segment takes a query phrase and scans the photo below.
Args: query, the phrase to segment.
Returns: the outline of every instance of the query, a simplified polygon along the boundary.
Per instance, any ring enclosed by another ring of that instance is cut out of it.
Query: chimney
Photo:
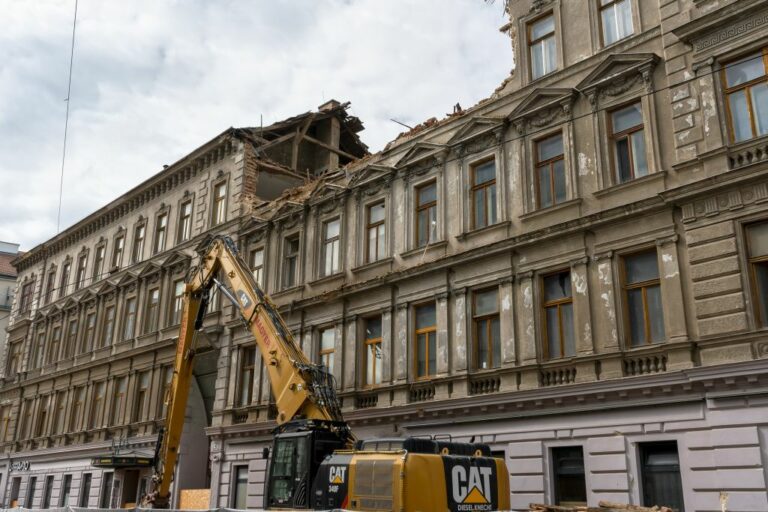
[[[334,99],[332,99],[322,104],[317,108],[321,112],[327,112],[332,110],[340,106],[342,104]]]

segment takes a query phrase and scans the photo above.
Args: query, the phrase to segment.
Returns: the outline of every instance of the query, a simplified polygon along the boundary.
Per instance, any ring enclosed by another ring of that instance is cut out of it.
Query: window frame
[[[589,492],[587,485],[587,469],[586,464],[587,460],[584,453],[584,446],[580,444],[569,444],[549,446],[549,452],[552,482],[552,493],[553,503],[559,506],[569,507],[582,506],[586,506]],[[556,459],[556,452],[563,450],[571,450],[579,448],[581,452],[582,467],[583,471],[581,475],[584,484],[585,502],[561,502],[558,477],[562,475],[558,470],[558,461],[563,459]]]
[[[601,5],[601,0],[595,0],[597,8],[598,35],[601,48],[609,48],[629,38],[636,34],[635,21],[635,11],[634,0],[609,0],[609,4]],[[629,6],[629,10],[630,20],[632,24],[632,31],[623,37],[617,39],[611,43],[605,43],[605,28],[603,24],[603,19],[602,14],[604,10],[614,6],[622,1],[626,1]]]
[[[761,329],[768,328],[768,318],[762,318],[759,295],[760,297],[760,292],[757,281],[756,268],[759,264],[768,266],[768,254],[757,256],[751,256],[750,236],[748,232],[751,226],[763,224],[768,225],[768,219],[764,219],[746,223],[741,226],[744,239],[745,253],[748,269],[749,267],[748,275],[750,290],[752,295],[753,311],[756,327]],[[767,289],[764,293],[768,293]]]
[[[383,260],[387,258],[387,207],[386,200],[383,198],[365,205],[365,223],[364,246],[364,264],[372,263]],[[372,209],[378,207],[383,207],[384,211],[384,218],[374,223],[371,222],[371,215]],[[371,230],[376,230],[376,257],[371,260],[371,243],[370,236]],[[384,241],[380,243],[379,228],[383,228],[384,232],[382,236]],[[378,250],[381,244],[384,248],[384,254],[379,254]]]
[[[421,183],[414,185],[414,248],[419,249],[424,248],[438,241],[439,237],[437,224],[438,220],[438,213],[439,190],[438,181],[435,177]],[[435,240],[431,240],[429,235],[432,231],[429,225],[427,228],[427,239],[423,245],[419,239],[419,233],[421,225],[421,212],[427,212],[425,217],[429,218],[429,210],[434,208],[435,226],[434,232],[435,234]],[[420,205],[420,198],[423,190],[433,185],[435,192],[435,199],[426,204]]]
[[[437,348],[437,326],[438,320],[437,316],[438,300],[433,300],[415,304],[412,309],[413,315],[413,330],[414,334],[413,341],[414,380],[419,381],[425,381],[433,379],[437,374],[437,358],[435,361],[435,374],[429,374],[429,346],[431,337],[435,337],[435,345]],[[417,328],[418,309],[430,305],[434,305],[435,313],[434,324],[428,327]],[[419,375],[419,364],[418,360],[419,348],[418,336],[423,334],[426,335],[425,340],[425,370],[424,375]]]
[[[151,370],[138,371],[136,378],[135,401],[133,407],[132,422],[143,422],[146,416],[145,414],[145,410],[149,401],[148,399],[152,385]],[[143,378],[146,378],[146,386],[144,386]]]
[[[127,341],[136,337],[137,320],[138,310],[138,297],[134,295],[125,298],[122,314],[121,333],[121,341]],[[129,304],[134,304],[133,312],[130,312],[129,308]],[[131,332],[128,336],[127,329],[128,325],[131,325]]]
[[[34,289],[36,281],[34,278],[22,283],[19,304],[19,314],[25,314],[31,311],[34,295]]]
[[[331,326],[320,327],[318,330],[318,345],[317,343],[318,364],[325,365],[330,374],[334,374],[336,363],[336,325],[329,325]],[[331,348],[323,348],[323,337],[326,332],[331,332],[333,343]],[[331,360],[331,365],[327,365],[329,360]]]
[[[560,55],[561,51],[559,47],[557,38],[558,28],[558,20],[553,9],[549,11],[540,14],[530,19],[525,20],[526,45],[528,65],[528,78],[530,82],[538,80],[552,74],[560,69]],[[556,53],[555,58],[555,68],[538,76],[534,76],[534,68],[533,64],[534,60],[532,51],[533,45],[544,41],[551,36],[554,40]],[[553,28],[552,32],[536,39],[531,39],[533,25],[548,17],[552,17]]]
[[[383,375],[382,375],[378,375],[379,382],[375,382],[377,379],[376,365],[374,361],[372,366],[373,370],[373,382],[369,381],[367,369],[369,358],[372,357],[372,347],[379,345],[382,352],[382,374],[383,374],[383,328],[384,323],[382,313],[375,315],[370,315],[362,318],[363,342],[364,351],[362,361],[363,388],[370,389],[383,385]],[[378,318],[380,325],[381,333],[379,337],[369,338],[366,334],[368,321]]]
[[[228,180],[226,176],[217,180],[211,185],[211,207],[210,226],[212,227],[227,223],[227,212],[228,196],[229,192],[228,187]],[[222,197],[217,196],[217,191],[222,188],[224,192]]]
[[[562,313],[562,306],[570,304],[573,312],[575,308],[574,303],[572,277],[572,269],[561,269],[542,274],[540,278],[540,290],[541,296],[540,307],[542,339],[542,353],[545,360],[555,360],[564,359],[576,356],[566,356],[563,318]],[[547,301],[546,298],[545,279],[567,273],[568,275],[568,280],[571,284],[571,293],[568,297]],[[553,357],[549,352],[550,341],[547,326],[547,309],[556,307],[558,312],[558,321],[560,349],[561,355],[558,357]],[[574,342],[574,354],[576,351],[576,340],[575,317],[574,318],[574,325],[571,325],[571,336]]]
[[[65,296],[69,285],[69,281],[71,270],[71,258],[67,257],[62,265],[62,270],[59,281],[59,290],[58,297],[61,298]]]
[[[243,496],[243,501],[247,504],[247,489],[249,485],[249,477],[248,479],[249,467],[245,464],[240,464],[234,465],[233,463],[232,469],[233,481],[232,485],[231,502],[230,504],[231,508],[237,509],[237,507],[240,496],[238,492],[238,487],[240,475],[240,471],[244,469],[245,480],[246,496]]]
[[[535,203],[535,210],[541,210],[558,206],[568,202],[569,200],[569,191],[567,162],[566,155],[567,150],[566,143],[562,130],[557,130],[532,140],[535,195],[534,199]],[[560,137],[562,150],[559,156],[553,157],[543,161],[539,161],[539,144],[555,137]],[[550,190],[552,202],[550,205],[542,206],[541,195],[541,183],[539,169],[545,165],[549,166],[550,172]],[[559,203],[556,198],[554,164],[558,161],[563,161],[563,178],[565,186],[565,198]]]
[[[88,252],[84,251],[78,256],[75,276],[74,289],[75,291],[79,290],[85,286],[85,282],[87,279],[87,274]]]
[[[653,286],[658,286],[660,296],[662,312],[663,314],[663,297],[661,287],[661,275],[660,268],[658,264],[658,248],[654,246],[648,246],[619,254],[619,268],[622,302],[622,314],[624,319],[625,339],[625,345],[628,350],[636,349],[660,344],[666,342],[668,339],[666,328],[663,324],[663,315],[661,319],[664,330],[664,338],[654,342],[651,335],[651,330],[650,315],[648,309],[646,288]],[[657,278],[636,283],[629,284],[627,281],[626,263],[628,258],[651,252],[654,253],[657,259]],[[642,298],[643,298],[645,343],[636,345],[633,344],[631,322],[629,314],[629,295],[628,291],[635,289],[642,289]]]
[[[499,202],[498,198],[499,194],[498,179],[498,166],[495,153],[494,154],[469,163],[470,187],[469,186],[470,195],[470,229],[474,230],[481,229],[495,225],[499,222]],[[496,204],[492,206],[495,213],[495,219],[486,218],[486,222],[483,226],[478,225],[475,213],[476,211],[476,192],[483,189],[484,205],[484,212],[488,218],[490,202],[488,191],[492,186],[495,190]],[[477,169],[491,162],[494,162],[494,179],[478,184],[476,182]]]
[[[168,235],[170,220],[170,207],[166,207],[166,208],[157,213],[155,217],[154,232],[153,240],[152,255],[157,254],[165,250],[168,240]],[[164,218],[164,225],[162,221]]]
[[[499,291],[498,286],[489,287],[472,290],[472,307],[471,311],[473,344],[473,362],[474,370],[479,371],[484,371],[493,370],[501,367],[503,358],[497,362],[494,361],[494,345],[492,323],[494,317],[499,323],[499,352],[501,352],[501,344],[500,325],[501,319],[500,310]],[[494,312],[481,314],[477,314],[477,299],[478,295],[495,291],[496,303],[496,307]],[[480,341],[478,329],[481,327],[481,322],[486,322],[486,334],[488,342],[487,352],[489,357],[489,364],[487,368],[482,368],[480,365],[479,349]]]
[[[135,264],[143,261],[143,256],[146,240],[146,228],[147,224],[146,220],[141,220],[134,226],[133,237],[133,242],[131,254],[131,264]]]
[[[185,196],[179,203],[179,208],[176,239],[177,244],[190,240],[193,236],[194,210],[194,198],[191,196]],[[189,232],[187,233],[185,229],[185,219],[189,218]],[[185,216],[184,210],[186,205],[189,205],[189,217]]]
[[[237,407],[249,407],[253,402],[254,394],[253,390],[255,382],[256,372],[256,345],[243,345],[240,350],[240,356],[238,377],[237,398],[236,403]],[[245,390],[243,379],[247,376],[250,384]],[[243,394],[244,389],[246,392],[245,397]]]
[[[722,62],[720,72],[721,85],[724,105],[726,113],[726,123],[728,130],[729,143],[734,144],[741,144],[762,137],[768,136],[756,134],[756,126],[754,117],[754,111],[750,94],[744,93],[747,100],[748,110],[752,135],[753,136],[736,142],[732,114],[729,99],[730,95],[742,90],[748,90],[757,84],[764,83],[768,84],[768,46],[764,46],[753,51],[762,54],[762,60],[764,68],[764,74],[760,77],[751,80],[745,83],[730,87],[728,85],[726,71],[729,66],[740,62],[749,60],[750,53],[743,54],[738,57],[731,59]]]
[[[95,246],[94,251],[94,262],[92,270],[92,282],[95,282],[103,277],[104,271],[103,273],[104,262],[106,258],[107,252],[107,245],[106,241],[102,241]]]
[[[159,330],[160,328],[160,311],[162,296],[160,287],[156,286],[147,290],[146,295],[145,309],[143,313],[144,319],[143,334],[150,334]],[[156,292],[157,298],[156,302],[153,302],[153,296]]]
[[[117,305],[112,303],[105,305],[102,320],[102,326],[101,324],[98,348],[102,348],[110,346],[114,343],[116,320],[116,313]],[[107,337],[107,327],[109,324],[109,334]],[[112,313],[111,320],[109,317],[110,310]]]
[[[55,293],[55,284],[57,271],[57,267],[53,264],[47,273],[47,279],[45,284],[44,301],[45,304],[49,304],[53,301]]]
[[[182,277],[181,279],[176,279],[171,282],[171,288],[172,294],[170,302],[168,325],[171,326],[178,325],[181,323],[183,312],[183,299],[185,291],[185,281]],[[181,285],[181,294],[177,295],[178,285]],[[176,317],[178,313],[178,319]]]
[[[92,351],[94,347],[95,337],[97,329],[97,322],[98,318],[95,310],[85,312],[84,323],[84,333],[80,341],[81,341],[78,352],[79,354],[83,354]],[[93,319],[92,325],[89,324],[89,319]]]
[[[343,219],[340,215],[321,220],[320,224],[321,234],[320,259],[319,257],[320,266],[318,274],[321,278],[333,276],[341,273],[343,269],[342,258],[343,255],[342,244]],[[329,238],[327,236],[328,226],[334,222],[338,222],[338,234]],[[332,259],[330,271],[326,269],[328,263],[326,251],[329,245],[331,245]],[[334,269],[334,262],[336,266]]]
[[[613,182],[618,185],[629,183],[637,179],[649,176],[651,172],[648,154],[648,147],[647,134],[645,124],[645,116],[642,99],[638,98],[612,107],[607,112],[606,120],[607,136],[610,142],[609,147],[609,153]],[[613,113],[635,105],[639,107],[641,119],[641,124],[633,126],[620,132],[614,133]],[[646,174],[641,176],[635,175],[635,164],[632,149],[633,147],[631,135],[639,131],[643,131],[643,137],[645,144]],[[626,138],[629,155],[630,171],[631,177],[625,181],[621,181],[619,171],[616,155],[616,150],[617,144],[621,138]]]
[[[265,263],[266,249],[264,245],[252,248],[249,254],[249,266],[255,281],[263,290],[265,286],[264,280],[265,274]],[[261,263],[258,265],[255,264],[255,256],[257,253],[261,253]]]
[[[126,239],[125,230],[122,230],[116,234],[113,240],[113,247],[111,261],[111,268],[115,269],[121,267],[124,256],[125,250],[125,243]]]
[[[282,242],[281,275],[281,289],[288,289],[299,286],[301,279],[300,273],[301,251],[302,246],[300,233],[297,232],[283,237]],[[288,269],[287,262],[289,259],[293,261],[293,279],[289,282],[287,278]],[[292,253],[288,253],[289,244],[295,240],[297,246],[296,251]]]

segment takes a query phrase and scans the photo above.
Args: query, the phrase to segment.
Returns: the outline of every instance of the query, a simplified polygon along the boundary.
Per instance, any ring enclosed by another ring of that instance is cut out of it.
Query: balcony
[[[733,170],[744,168],[755,164],[768,162],[768,136],[764,136],[739,143],[730,147],[728,153],[729,167]]]
[[[432,382],[426,382],[422,383],[415,383],[410,386],[408,398],[409,403],[414,403],[434,400],[435,394],[435,384]]]

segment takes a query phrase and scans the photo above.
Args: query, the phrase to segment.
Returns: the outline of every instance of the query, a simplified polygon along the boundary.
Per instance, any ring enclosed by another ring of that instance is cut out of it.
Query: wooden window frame
[[[242,346],[241,357],[238,379],[237,398],[237,407],[247,407],[251,405],[253,401],[253,389],[255,382],[256,345]],[[250,381],[250,386],[247,388],[245,397],[242,395],[243,391],[242,387],[243,383],[242,381],[247,375]],[[248,355],[253,353],[253,360],[250,362]]]
[[[626,329],[626,345],[627,349],[640,348],[644,346],[650,346],[660,342],[653,343],[651,332],[651,324],[647,298],[647,289],[653,286],[657,286],[661,287],[660,273],[657,272],[658,278],[630,284],[628,282],[626,269],[627,265],[627,259],[646,253],[653,253],[658,259],[658,251],[654,248],[649,247],[622,254],[620,255],[620,275],[622,292],[624,325]],[[644,344],[635,346],[632,337],[631,320],[629,314],[629,291],[634,289],[642,289],[642,294],[645,340]]]
[[[145,317],[143,333],[147,335],[160,329],[160,308],[162,297],[160,287],[154,287],[147,290],[146,296],[145,313]],[[157,300],[153,307],[152,296],[155,291],[157,294]]]
[[[285,289],[297,286],[300,280],[300,276],[299,274],[300,268],[301,240],[299,234],[294,234],[283,238],[283,266],[281,274],[282,274],[282,288]],[[293,280],[288,283],[288,273],[289,263],[293,268]],[[289,253],[290,244],[294,241],[297,243],[297,248],[295,252]]]
[[[136,379],[136,396],[133,414],[133,422],[139,422],[144,421],[145,417],[144,409],[146,409],[148,401],[147,399],[151,388],[151,373],[149,369],[144,371],[138,372]],[[146,386],[143,386],[142,381],[143,376],[147,378]]]
[[[84,320],[84,334],[80,342],[79,353],[81,354],[89,352],[93,350],[96,332],[97,322],[97,315],[96,311],[89,311],[91,312],[86,312]],[[89,319],[93,318],[93,324],[89,326]]]
[[[100,279],[103,275],[104,260],[106,259],[106,242],[102,242],[97,245],[94,249],[94,263],[92,271],[92,282],[95,282]]]
[[[50,350],[48,352],[45,364],[53,364],[58,360],[61,347],[62,325],[57,325],[52,328],[51,332],[51,336],[49,346]]]
[[[122,324],[121,341],[126,341],[136,337],[137,320],[138,310],[138,299],[135,295],[130,297],[126,297],[124,310],[122,311],[123,320]],[[131,328],[132,326],[130,335],[127,335],[127,327],[129,324],[129,318],[132,317]],[[132,300],[134,305],[134,309],[133,313],[129,314],[129,305]]]
[[[610,155],[613,171],[613,177],[616,184],[621,184],[629,182],[639,178],[635,173],[635,165],[634,158],[632,158],[633,150],[631,135],[639,131],[645,131],[642,102],[638,100],[612,108],[608,113],[606,121],[607,125],[609,140],[611,141],[610,148]],[[636,105],[638,106],[641,114],[641,123],[619,132],[614,132],[613,124],[613,115],[618,111]],[[626,139],[629,153],[630,173],[631,177],[625,181],[621,181],[616,156],[616,150],[618,142],[623,139]],[[646,154],[646,166],[648,166],[647,159]],[[646,142],[646,152],[647,150],[647,140]],[[647,172],[651,171],[647,168]],[[645,139],[645,132],[643,135]]]
[[[114,237],[114,243],[111,261],[111,268],[118,268],[122,265],[122,261],[124,256],[125,248],[125,242],[126,238],[124,231]]]
[[[72,318],[67,323],[67,328],[66,339],[64,349],[63,359],[67,359],[73,357],[77,350],[78,335],[80,332],[79,318]],[[74,333],[72,328],[74,324]]]
[[[25,314],[31,310],[34,294],[35,279],[32,279],[22,284],[19,307],[19,314]]]
[[[249,256],[249,262],[254,279],[257,283],[263,290],[264,286],[264,278],[265,258],[266,252],[264,246],[263,246],[252,249]],[[261,263],[258,265],[255,264],[255,255],[261,251]]]
[[[562,312],[562,306],[569,304],[573,307],[573,290],[571,286],[571,295],[564,298],[546,301],[545,280],[550,277],[567,273],[569,281],[571,278],[571,271],[567,269],[550,272],[541,276],[540,283],[541,296],[542,340],[544,358],[551,361],[553,358],[549,352],[550,341],[547,326],[547,310],[551,308],[557,308],[560,349],[561,354],[557,359],[567,358],[571,356],[566,356],[564,330]],[[574,340],[575,342],[575,326],[571,326]]]
[[[431,337],[435,337],[435,346],[437,342],[436,336],[437,332],[437,301],[432,301],[418,304],[413,306],[414,326],[414,342],[413,346],[414,376],[416,381],[422,381],[430,380],[436,376],[429,373],[429,344]],[[431,326],[427,327],[417,328],[416,324],[418,316],[417,312],[419,308],[430,305],[434,305],[435,309],[435,323]],[[424,375],[419,375],[418,357],[419,345],[418,339],[421,334],[426,335],[425,340],[425,371]]]
[[[107,304],[104,310],[100,336],[100,340],[98,344],[99,348],[107,347],[114,343],[115,327],[117,318],[116,315],[116,304]],[[111,320],[110,322],[108,312],[113,311]],[[109,325],[109,339],[107,339],[107,325]]]
[[[56,267],[52,267],[48,272],[45,287],[44,303],[48,304],[52,301],[54,296],[56,275],[57,271]]]
[[[475,215],[476,209],[476,193],[483,189],[484,205],[484,210],[488,217],[490,203],[488,191],[491,187],[496,188],[497,182],[497,169],[495,155],[470,164],[470,170],[471,186],[470,191],[471,199],[470,218],[471,229],[479,229],[491,226],[498,222],[498,199],[496,207],[496,218],[492,222],[490,218],[486,218],[486,225],[479,226]],[[478,168],[490,162],[494,162],[494,179],[478,184],[476,182],[476,173]]]
[[[554,69],[536,77],[533,76],[534,64],[533,66],[534,61],[532,49],[534,45],[546,40],[550,37],[556,38],[557,30],[557,21],[553,10],[526,21],[526,36],[528,56],[529,72],[529,80],[534,81],[549,75],[558,70],[558,65],[556,64]],[[532,39],[532,31],[533,25],[548,17],[552,17],[553,27],[552,32],[548,33],[543,36],[536,39]],[[557,52],[557,41],[555,38],[555,46]],[[558,61],[558,55],[555,55],[555,60]]]
[[[134,235],[131,256],[131,263],[135,264],[143,261],[144,246],[146,241],[146,229],[147,221],[140,221],[134,228]]]
[[[426,211],[427,212],[434,207],[435,211],[435,217],[437,220],[437,208],[438,192],[437,180],[434,179],[415,186],[415,224],[414,239],[415,247],[418,248],[426,247],[437,240],[431,240],[429,234],[432,230],[431,226],[427,226],[427,231],[428,235],[425,244],[420,244],[419,235],[421,224],[421,213]],[[420,205],[420,198],[423,191],[430,186],[435,186],[435,199],[426,204]],[[429,217],[429,213],[426,214],[427,220]]]
[[[166,208],[166,209],[157,214],[155,218],[155,229],[153,243],[153,254],[157,254],[165,250],[165,246],[167,245],[168,235],[168,231],[170,216],[170,209]]]
[[[110,417],[110,426],[122,425],[124,423],[125,409],[127,404],[128,384],[128,377],[124,374],[123,376],[119,376],[114,379],[114,385],[112,409]],[[121,391],[120,386],[123,382],[125,386],[125,389]]]
[[[486,371],[501,367],[502,361],[494,362],[494,351],[492,331],[492,322],[495,317],[500,321],[499,300],[499,292],[498,287],[492,287],[472,291],[472,307],[473,347],[474,369],[478,371]],[[495,292],[496,302],[496,307],[495,312],[483,314],[477,314],[477,305],[476,301],[479,294],[487,293],[490,292]],[[489,365],[486,369],[480,366],[479,334],[482,322],[484,323],[488,342],[488,347]]]
[[[83,425],[83,418],[85,410],[86,400],[86,386],[76,386],[73,390],[72,412],[70,418],[68,430],[71,432],[79,431]],[[79,397],[77,396],[81,393],[83,394]]]
[[[630,19],[632,23],[632,32],[623,37],[618,39],[612,43],[606,44],[605,39],[605,33],[602,14],[604,10],[609,8],[624,0],[610,0],[606,5],[601,5],[601,0],[595,0],[597,4],[597,19],[600,44],[602,48],[607,48],[613,46],[630,37],[636,33],[635,27],[634,12],[633,0],[626,0],[628,2],[630,11]]]
[[[192,198],[182,200],[179,204],[179,207],[177,233],[177,243],[181,243],[192,238],[193,230],[193,224],[194,206]],[[188,234],[185,227],[185,219],[189,220],[189,227]],[[189,207],[189,214],[187,217],[184,211],[187,204]]]
[[[212,186],[211,217],[211,226],[217,226],[227,222],[227,206],[228,184],[226,179],[215,182]],[[223,196],[218,196],[218,191],[223,189]]]
[[[383,315],[375,315],[363,318],[363,332],[365,332],[365,327],[368,321],[378,318],[382,329],[382,335],[374,338],[368,338],[367,335],[364,339],[364,346],[365,348],[362,367],[365,378],[363,379],[364,383],[364,388],[371,389],[383,384],[383,379],[380,378],[381,382],[376,383],[376,368],[375,361],[372,366],[373,370],[373,382],[369,382],[367,371],[369,358],[372,357],[372,348],[376,345],[382,345],[383,341]]]
[[[751,249],[749,240],[748,231],[751,226],[762,224],[768,224],[768,221],[758,221],[743,225],[744,238],[746,247],[747,262],[749,267],[749,279],[752,296],[757,298],[760,294],[758,287],[756,269],[757,265],[764,265],[768,266],[768,254],[760,256],[751,257]],[[753,301],[753,309],[757,326],[763,328],[768,327],[768,318],[762,318],[759,298]],[[762,292],[768,294],[768,289]]]
[[[764,75],[733,87],[728,86],[726,71],[729,65],[748,60],[749,54],[741,56],[723,63],[720,70],[726,113],[726,121],[729,133],[729,139],[731,143],[742,143],[760,137],[757,133],[751,96],[749,93],[750,88],[761,83],[768,83],[768,45],[757,51],[762,54],[762,58],[764,69]],[[729,99],[730,95],[742,90],[746,90],[745,94],[750,122],[750,126],[752,133],[752,137],[737,142],[735,139],[735,132],[733,126],[733,122]]]
[[[76,291],[80,289],[85,286],[85,282],[87,278],[87,269],[88,253],[86,252],[78,256],[75,279],[74,287]]]
[[[66,295],[69,284],[69,280],[71,271],[71,259],[67,259],[62,265],[62,272],[60,278],[59,291],[58,295],[60,299]]]
[[[384,244],[386,247],[386,222],[387,218],[386,209],[386,204],[384,200],[380,200],[365,206],[366,210],[365,251],[365,263],[372,263],[386,258],[386,254],[378,254],[379,240],[379,228],[383,226],[384,228]],[[379,207],[380,206],[384,206],[384,218],[379,221],[373,222],[371,220],[371,213],[373,208]],[[372,260],[370,256],[371,246],[371,241],[370,236],[371,230],[375,230],[376,235],[375,237],[376,257]]]
[[[341,272],[342,266],[342,248],[341,244],[342,224],[341,216],[321,221],[322,239],[320,263],[320,277],[327,277],[335,275]],[[339,226],[339,230],[338,234],[329,238],[327,236],[328,226],[334,222],[338,222]],[[332,258],[330,270],[326,272],[327,261],[326,248],[330,245],[332,246],[331,251],[332,251],[331,258]],[[335,257],[336,269],[333,265],[334,253]]]
[[[565,141],[561,131],[544,136],[533,141],[534,151],[534,179],[536,195],[536,209],[550,208],[563,203],[557,201],[555,188],[555,163],[562,160],[563,166],[564,180],[567,180],[567,170],[565,167]],[[539,161],[539,145],[540,143],[560,136],[561,141],[562,151],[559,155],[543,161]],[[542,205],[541,194],[541,182],[539,170],[545,166],[549,166],[550,172],[550,189],[552,204],[545,206]],[[564,202],[568,200],[568,188],[566,182],[566,197]]]
[[[335,326],[331,326],[319,329],[318,358],[318,364],[322,364],[325,365],[329,372],[332,373],[334,369],[327,364],[332,354],[334,357],[334,367],[336,360],[335,356],[336,350],[335,341],[336,335],[335,330],[336,330]],[[322,346],[323,334],[330,330],[333,334],[334,343],[331,349],[323,349]]]
[[[183,313],[183,300],[185,289],[185,279],[176,279],[171,282],[172,290],[172,295],[170,303],[170,307],[168,323],[170,325],[180,325]],[[181,295],[176,294],[177,284],[181,284]],[[177,307],[178,305],[178,320],[176,317]]]

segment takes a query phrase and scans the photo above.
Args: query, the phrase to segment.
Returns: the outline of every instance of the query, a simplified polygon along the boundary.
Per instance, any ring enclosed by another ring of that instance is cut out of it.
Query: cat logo
[[[345,476],[347,467],[343,466],[331,466],[329,469],[329,478],[331,484],[343,484],[345,481]]]
[[[493,470],[491,467],[456,465],[451,468],[451,475],[452,497],[458,511],[489,511],[494,509],[492,501],[492,482]]]

